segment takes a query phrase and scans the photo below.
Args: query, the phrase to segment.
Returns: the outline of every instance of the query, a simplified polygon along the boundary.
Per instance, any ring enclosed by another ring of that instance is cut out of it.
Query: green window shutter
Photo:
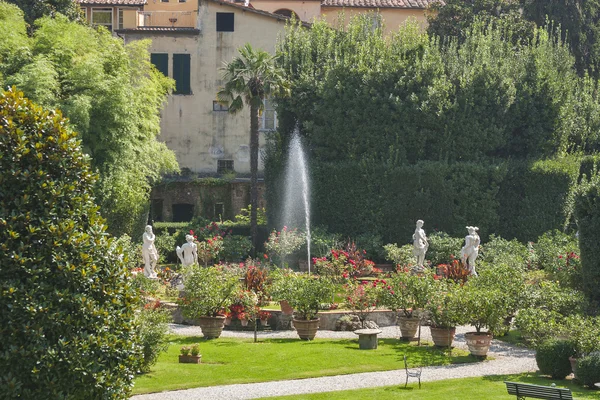
[[[190,81],[190,54],[173,54],[173,77],[176,82],[176,88],[174,94],[191,94]]]
[[[168,54],[166,53],[152,53],[151,56],[151,62],[156,68],[159,71],[164,75],[168,77]]]

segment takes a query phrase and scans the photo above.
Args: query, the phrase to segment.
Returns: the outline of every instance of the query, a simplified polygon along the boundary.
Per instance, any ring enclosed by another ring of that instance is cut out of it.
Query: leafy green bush
[[[296,319],[309,320],[314,319],[319,311],[321,303],[325,302],[332,297],[333,290],[333,286],[330,280],[324,277],[317,277],[306,274],[295,273],[288,270],[275,270],[273,274],[272,295],[273,299],[279,301],[286,300],[294,310],[294,316]]]
[[[549,375],[554,379],[563,379],[571,373],[571,366],[569,358],[575,354],[575,351],[573,343],[567,340],[560,340],[552,339],[544,342],[536,348],[536,361],[539,369],[542,374]]]
[[[0,337],[0,392],[4,398],[18,398],[127,399],[140,353],[136,341],[135,310],[139,300],[129,281],[129,272],[122,258],[121,247],[113,247],[114,239],[107,235],[92,193],[96,180],[77,135],[68,129],[67,122],[60,113],[45,111],[24,98],[22,93],[13,90],[0,93],[0,227]]]
[[[492,265],[501,263],[510,265],[524,271],[529,257],[529,253],[527,247],[515,239],[509,241],[493,234],[489,238],[487,242],[482,245],[479,259]]]
[[[168,234],[170,233],[166,230],[156,235],[155,244],[159,257],[159,263],[162,264],[169,262],[170,263],[177,263],[178,261],[175,249],[177,245],[175,240],[175,236]],[[185,242],[179,243],[180,247]]]
[[[239,272],[219,267],[201,267],[196,264],[187,267],[183,269],[184,280],[185,284],[185,297],[179,298],[177,302],[184,316],[189,319],[194,319],[204,316],[216,316],[220,314],[224,308],[234,300],[234,295],[241,288]]]
[[[223,239],[223,248],[220,254],[221,259],[227,262],[239,262],[245,260],[249,256],[250,252],[252,246],[251,241],[247,236],[237,235],[226,235]]]
[[[160,302],[156,301],[147,304],[138,314],[136,322],[138,329],[137,333],[139,342],[142,348],[143,357],[140,362],[139,367],[139,372],[148,372],[151,366],[155,364],[161,352],[166,351],[169,345],[168,340],[168,323],[173,321],[170,312],[160,307]]]
[[[519,311],[515,318],[514,324],[521,332],[523,337],[529,342],[535,346],[543,342],[560,334],[566,334],[565,316],[555,311],[537,308],[526,308]]]
[[[119,246],[122,250],[123,256],[122,260],[130,271],[141,265],[142,261],[141,254],[141,244],[137,244],[133,243],[130,236],[125,234],[118,238],[114,243],[115,248]]]
[[[430,260],[432,265],[436,265],[450,263],[452,256],[460,259],[460,251],[464,243],[464,239],[460,238],[450,237],[446,232],[434,232],[428,235],[429,247],[426,258]]]
[[[328,255],[332,249],[341,248],[343,244],[341,235],[334,233],[329,233],[325,227],[317,226],[311,229],[311,257],[324,257]],[[302,254],[306,254],[306,249],[304,245],[301,249]]]
[[[413,245],[409,244],[404,245],[399,247],[395,244],[388,244],[384,246],[384,250],[386,254],[386,258],[390,260],[395,264],[402,267],[406,267],[410,265],[414,265],[416,261],[413,251]]]
[[[578,360],[577,367],[577,376],[580,381],[585,385],[591,388],[595,388],[594,384],[600,382],[600,352],[594,352]]]
[[[386,254],[383,246],[383,240],[381,235],[377,234],[367,233],[363,233],[356,238],[355,242],[358,248],[364,250],[367,257],[372,260],[376,263],[384,263]]]

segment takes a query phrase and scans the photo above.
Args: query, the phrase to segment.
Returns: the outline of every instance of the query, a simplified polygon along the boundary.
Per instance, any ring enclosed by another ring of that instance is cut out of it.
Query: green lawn
[[[199,337],[174,337],[167,352],[162,354],[150,373],[138,377],[135,381],[134,394],[208,386],[303,378],[396,369],[403,368],[403,354],[408,355],[412,366],[442,365],[454,363],[477,362],[467,352],[454,349],[452,353],[427,346],[417,347],[415,343],[403,343],[396,339],[379,339],[379,349],[369,351],[359,350],[357,340],[335,340],[319,339],[309,342],[296,339],[264,339],[255,344],[251,340],[223,338],[210,341],[206,341]],[[177,363],[180,346],[200,342],[202,364],[198,365]]]
[[[565,387],[571,389],[575,399],[600,399],[600,391],[592,391],[575,384],[568,380],[558,381],[535,375],[519,374],[521,375],[502,375],[472,378],[446,380],[434,382],[422,382],[422,389],[418,388],[417,380],[410,379],[408,386],[405,390],[404,385],[365,389],[278,397],[268,397],[269,400],[342,400],[350,399],[359,400],[417,399],[422,400],[464,400],[472,399],[495,400],[515,400],[515,395],[508,395],[504,381],[514,381],[548,386],[554,382],[559,387]]]

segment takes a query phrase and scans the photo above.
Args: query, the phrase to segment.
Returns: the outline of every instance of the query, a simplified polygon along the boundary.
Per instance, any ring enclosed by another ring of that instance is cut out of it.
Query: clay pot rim
[[[483,336],[493,336],[493,334],[489,332],[478,332],[474,331],[476,332],[466,332],[465,335]]]

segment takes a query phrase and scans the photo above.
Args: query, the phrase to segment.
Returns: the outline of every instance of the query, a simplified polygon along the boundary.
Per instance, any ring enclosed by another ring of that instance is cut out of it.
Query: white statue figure
[[[413,235],[413,253],[416,257],[417,263],[417,268],[422,270],[424,266],[425,256],[429,246],[427,238],[425,232],[422,228],[424,221],[419,219],[416,223],[416,227],[415,231]]]
[[[183,266],[186,266],[198,263],[198,259],[197,246],[194,240],[193,235],[187,234],[186,237],[186,243],[181,246],[182,247],[176,246],[176,252],[178,257],[181,261]]]
[[[466,228],[470,234],[465,237],[465,244],[461,251],[461,256],[463,265],[467,267],[471,275],[477,275],[475,268],[475,261],[478,256],[479,252],[480,238],[477,232],[479,229],[478,227],[468,226]]]
[[[155,270],[156,265],[158,261],[158,253],[154,244],[155,238],[156,238],[152,231],[152,227],[149,225],[145,227],[145,232],[143,235],[142,256],[145,264],[144,269],[144,275],[149,278],[153,279],[157,278],[157,274]]]

